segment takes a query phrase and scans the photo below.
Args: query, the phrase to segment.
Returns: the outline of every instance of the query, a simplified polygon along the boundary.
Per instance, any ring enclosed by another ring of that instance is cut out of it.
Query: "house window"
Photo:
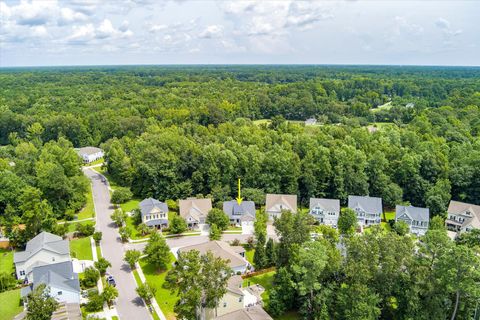
[[[242,302],[242,297],[239,297],[239,300],[237,301]]]
[[[57,294],[58,295],[62,295],[62,291],[58,291]]]
[[[25,275],[25,271],[21,270],[20,272],[20,276],[24,276]]]
[[[227,307],[227,303],[225,301],[223,304],[223,307]]]

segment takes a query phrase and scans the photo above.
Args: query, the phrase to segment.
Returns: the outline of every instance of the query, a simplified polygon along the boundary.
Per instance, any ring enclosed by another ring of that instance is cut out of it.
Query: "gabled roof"
[[[257,305],[256,306],[250,307],[245,308],[228,313],[213,319],[217,320],[274,320],[261,306]]]
[[[236,200],[230,200],[232,201],[227,201],[223,202],[223,210],[226,214],[230,216],[233,215],[242,215],[249,214],[255,218],[256,214],[255,205],[253,201],[242,201],[240,206]]]
[[[266,201],[265,210],[268,212],[272,211],[275,212],[279,212],[283,210],[288,210],[296,214],[297,208],[297,195],[273,194],[266,194]]]
[[[80,148],[77,150],[77,154],[81,155],[79,156],[95,154],[103,151],[102,150],[102,149],[96,147],[92,147],[91,146],[87,147]]]
[[[451,200],[447,212],[453,214],[458,215],[462,215],[465,217],[465,221],[462,224],[462,228],[470,226],[474,228],[480,228],[480,206],[472,204],[455,201]],[[470,212],[470,215],[467,215],[466,212]]]
[[[70,250],[68,240],[63,240],[62,237],[46,232],[42,232],[29,241],[27,243],[25,251],[19,252],[14,253],[14,263],[26,261],[27,260],[41,250],[47,250],[61,255],[70,254]]]
[[[243,291],[241,289],[243,281],[243,278],[239,275],[233,275],[228,279],[227,286],[227,290],[228,290],[233,293],[239,295],[244,295]]]
[[[352,209],[354,209],[358,207],[362,209],[364,211],[368,213],[380,214],[383,212],[382,199],[377,197],[361,196],[355,196],[349,195],[348,198],[348,207]]]
[[[187,252],[192,250],[196,250],[200,252],[200,254],[205,254],[210,250],[214,256],[229,260],[228,265],[232,268],[240,267],[245,266],[248,262],[239,254],[240,250],[236,247],[231,247],[228,243],[221,241],[210,241],[205,243],[184,247],[179,250],[181,252]]]
[[[315,207],[319,207],[328,212],[332,212],[339,213],[340,211],[340,200],[336,199],[313,198],[310,198],[310,207],[309,205],[310,210],[314,209]]]
[[[210,198],[199,199],[195,198],[190,198],[179,201],[179,207],[180,215],[185,219],[190,216],[199,222],[201,217],[206,218],[207,214],[212,208],[212,203]]]
[[[419,221],[429,221],[429,209],[427,208],[423,208],[411,206],[406,206],[396,205],[396,218],[397,218],[404,213],[406,213],[412,220]]]
[[[80,292],[80,286],[78,276],[78,274],[73,272],[73,266],[71,261],[64,262],[40,266],[33,268],[33,287],[30,287],[30,290],[22,290],[22,295],[26,295],[30,291],[34,289],[41,284],[46,284],[47,286],[74,292]]]
[[[142,216],[149,214],[150,214],[153,209],[156,208],[165,213],[168,213],[168,207],[165,202],[160,202],[160,201],[153,198],[147,198],[140,202],[139,205]]]

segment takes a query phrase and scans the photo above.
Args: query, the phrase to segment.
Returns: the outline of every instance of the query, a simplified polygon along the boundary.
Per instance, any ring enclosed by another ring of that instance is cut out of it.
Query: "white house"
[[[381,223],[381,217],[383,213],[383,207],[381,198],[365,196],[351,196],[351,194],[348,198],[348,207],[356,212],[358,222],[362,227]]]
[[[178,249],[178,253],[180,256],[182,252],[187,252],[192,250],[196,250],[200,252],[200,254],[205,254],[210,250],[214,256],[219,257],[223,259],[229,260],[228,266],[232,269],[235,274],[239,272],[242,274],[252,267],[245,258],[245,249],[241,246],[231,246],[227,243],[222,241],[210,241],[205,243],[194,245],[188,246]]]
[[[336,199],[311,198],[310,198],[310,209],[309,213],[321,224],[329,225],[335,228],[337,227],[340,211],[340,200]]]
[[[42,232],[27,242],[25,251],[19,252],[15,252],[14,257],[14,262],[16,270],[17,279],[27,279],[30,283],[33,278],[32,272],[35,267],[56,263],[71,261],[69,244],[68,240],[63,240],[62,237],[46,232]]]
[[[411,206],[406,206],[396,205],[396,212],[395,221],[404,221],[409,227],[410,233],[423,236],[427,232],[429,225],[429,208],[422,208]]]
[[[77,153],[82,159],[84,163],[90,163],[97,160],[101,158],[103,158],[104,154],[103,150],[99,148],[93,147],[85,147],[77,149]]]
[[[56,263],[47,265],[39,266],[33,268],[33,282],[28,286],[21,289],[21,296],[25,297],[33,290],[41,284],[45,284],[50,290],[50,295],[59,302],[80,304],[80,286],[78,276],[78,274],[73,272],[73,266],[71,261],[66,261],[64,262]]]

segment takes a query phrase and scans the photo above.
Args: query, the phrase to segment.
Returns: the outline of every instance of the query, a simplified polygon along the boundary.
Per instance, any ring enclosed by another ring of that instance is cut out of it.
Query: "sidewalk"
[[[166,320],[166,318],[159,306],[157,302],[155,297],[153,297],[151,303],[155,311],[161,320]],[[144,284],[146,281],[146,279],[140,266],[137,261],[136,265],[136,269],[140,279]]]

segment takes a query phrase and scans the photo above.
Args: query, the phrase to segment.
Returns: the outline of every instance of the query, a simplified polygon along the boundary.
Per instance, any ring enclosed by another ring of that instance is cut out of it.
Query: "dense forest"
[[[475,203],[480,203],[480,68],[420,67],[292,66],[196,66],[145,67],[117,67],[2,69],[0,73],[0,134],[3,186],[15,179],[40,190],[58,218],[78,209],[83,198],[78,195],[85,183],[73,178],[82,175],[64,162],[73,161],[71,152],[56,156],[52,149],[97,145],[106,149],[109,173],[119,184],[129,187],[139,197],[153,196],[162,199],[176,199],[199,194],[212,196],[215,201],[229,199],[235,194],[237,177],[241,177],[248,194],[259,202],[263,193],[297,193],[305,206],[312,196],[340,198],[344,204],[348,194],[366,194],[383,197],[386,207],[402,201],[419,206],[428,206],[434,214],[443,214],[450,198]],[[0,193],[0,214],[4,216],[8,206],[17,208],[22,189]],[[305,127],[302,121],[315,116],[318,125]],[[9,209],[17,215],[22,214],[18,209]],[[50,180],[50,184],[42,184],[41,179]],[[390,103],[387,109],[378,106]]]

